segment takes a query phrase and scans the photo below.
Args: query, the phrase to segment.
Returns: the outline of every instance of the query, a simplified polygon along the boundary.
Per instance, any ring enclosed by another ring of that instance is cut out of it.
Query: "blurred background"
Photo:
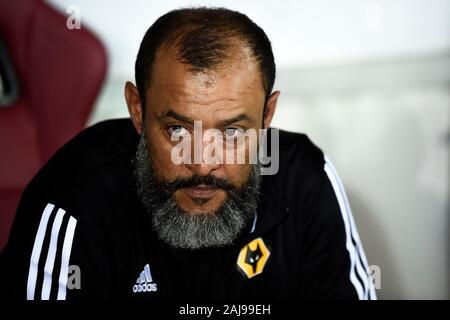
[[[22,161],[24,145],[5,132],[0,140],[4,153],[0,158],[0,210],[3,215],[14,206],[21,187],[58,147],[83,127],[107,119],[128,116],[123,94],[125,81],[134,79],[134,63],[140,42],[146,30],[159,16],[172,9],[194,5],[223,6],[245,13],[265,30],[272,43],[278,70],[275,88],[282,93],[273,123],[273,127],[305,133],[333,160],[345,185],[369,264],[381,267],[381,288],[377,291],[379,299],[450,299],[450,219],[449,215],[450,141],[450,2],[446,0],[311,0],[183,1],[179,0],[161,1],[132,0],[128,1],[46,0],[39,7],[47,5],[61,15],[53,25],[42,27],[49,20],[46,14],[42,24],[36,16],[37,7],[27,13],[30,20],[45,31],[47,53],[39,50],[31,60],[29,39],[10,53],[13,65],[22,54],[22,65],[18,68],[19,96],[33,90],[41,77],[62,72],[72,76],[62,82],[40,84],[51,102],[56,103],[55,110],[62,110],[62,119],[77,119],[72,126],[52,116],[51,124],[35,124],[27,137],[39,136],[39,142],[29,138],[26,143],[37,145],[37,159],[21,180],[9,185],[5,179],[13,174],[5,159]],[[17,41],[5,19],[17,19],[0,14],[0,36],[6,44]],[[13,106],[0,107],[0,126],[11,125]],[[81,97],[82,114],[71,116],[70,101],[78,103]],[[60,68],[40,68],[46,59],[51,66],[66,59]],[[32,72],[34,80],[21,84],[22,74]],[[42,146],[56,136],[61,138],[42,152]],[[56,98],[54,91],[64,85],[68,88]],[[58,52],[58,41],[71,42]],[[64,29],[62,38],[55,35],[57,28]],[[42,136],[41,130],[50,127],[54,130]],[[0,5],[12,7],[6,0],[0,0]],[[29,130],[29,126],[23,125],[17,129]],[[66,134],[58,134],[57,126]],[[4,222],[2,230],[6,230],[8,223]],[[22,1],[28,4],[36,2],[32,0]],[[43,44],[38,34],[37,44]],[[3,84],[3,94],[9,88]],[[1,231],[3,239],[8,231]],[[29,95],[40,97],[40,92]],[[66,58],[78,54],[73,60]],[[28,97],[25,104],[32,104]]]

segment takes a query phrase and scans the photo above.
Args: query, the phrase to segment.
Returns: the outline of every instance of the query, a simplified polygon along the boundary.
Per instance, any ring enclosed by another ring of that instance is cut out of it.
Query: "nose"
[[[185,164],[188,169],[193,173],[200,176],[204,176],[208,175],[217,170],[222,166],[222,155],[220,154],[220,150],[214,150],[212,153],[208,152],[208,147],[209,143],[206,139],[202,141],[195,141],[193,144],[193,152],[191,156],[191,164]],[[197,147],[201,144],[201,148]],[[215,153],[218,152],[218,154]]]
[[[221,167],[220,163],[207,164],[202,159],[202,163],[198,164],[185,164],[188,169],[193,173],[200,176],[206,176],[212,173],[217,170]]]

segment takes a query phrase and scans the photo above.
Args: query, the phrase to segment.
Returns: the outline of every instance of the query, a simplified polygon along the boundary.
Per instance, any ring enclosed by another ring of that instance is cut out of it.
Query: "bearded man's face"
[[[160,238],[173,246],[192,249],[204,247],[221,246],[232,243],[256,212],[260,182],[259,166],[248,162],[248,145],[244,143],[245,163],[227,163],[223,161],[211,163],[190,161],[180,164],[174,164],[172,150],[179,141],[174,141],[173,136],[182,137],[187,134],[193,134],[195,121],[201,121],[202,130],[217,129],[224,137],[237,135],[250,129],[258,132],[264,121],[263,114],[265,95],[257,62],[246,50],[238,50],[227,63],[213,70],[202,72],[194,72],[185,64],[178,61],[175,50],[166,48],[157,52],[152,70],[150,85],[145,96],[146,105],[140,122],[136,120],[131,111],[134,124],[141,137],[135,160],[135,174],[140,198],[152,217],[153,226]],[[201,145],[209,142],[201,140]],[[126,90],[135,90],[127,87]]]

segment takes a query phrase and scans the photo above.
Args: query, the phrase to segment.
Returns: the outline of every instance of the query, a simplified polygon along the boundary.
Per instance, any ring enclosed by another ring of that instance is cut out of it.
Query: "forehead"
[[[150,86],[146,93],[149,106],[158,108],[182,106],[187,109],[198,105],[209,106],[213,109],[218,108],[226,109],[241,108],[258,108],[262,111],[265,95],[258,64],[247,49],[240,47],[232,49],[229,53],[230,58],[217,66],[212,70],[201,72],[193,72],[188,65],[178,61],[175,48],[163,49],[158,51],[153,65]]]

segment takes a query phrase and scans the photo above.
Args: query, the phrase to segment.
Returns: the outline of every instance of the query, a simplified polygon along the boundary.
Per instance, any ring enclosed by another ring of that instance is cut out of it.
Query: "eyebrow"
[[[248,117],[248,116],[244,114],[241,114],[237,116],[230,119],[224,120],[220,122],[219,121],[219,126],[223,127],[242,121],[246,121],[253,122],[253,120]]]
[[[248,121],[253,123],[254,121],[245,114],[240,114],[232,118],[224,120],[219,122],[219,127],[223,127],[242,121]],[[171,109],[170,109],[161,116],[158,118],[172,118],[182,122],[189,123],[194,123],[194,119],[181,115],[177,113]]]
[[[187,123],[193,123],[194,121],[194,120],[188,117],[181,115],[177,113],[171,109],[168,110],[168,111],[158,118],[173,118],[180,121]]]

